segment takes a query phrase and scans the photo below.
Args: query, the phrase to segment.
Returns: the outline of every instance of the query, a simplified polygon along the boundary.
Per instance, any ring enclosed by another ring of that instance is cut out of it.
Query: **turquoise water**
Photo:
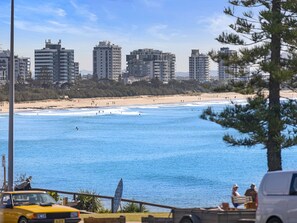
[[[254,148],[230,147],[222,141],[222,136],[227,130],[215,124],[198,118],[206,104],[188,104],[167,105],[159,106],[142,106],[110,108],[75,109],[61,111],[53,110],[24,112],[15,114],[15,177],[24,174],[33,176],[32,186],[37,187],[69,191],[77,191],[83,189],[93,190],[102,195],[113,195],[119,180],[123,178],[124,186],[123,197],[180,207],[187,207],[216,206],[225,201],[230,202],[231,187],[235,183],[239,184],[239,192],[243,194],[253,181],[257,186],[266,170],[266,152],[261,146]],[[7,154],[7,140],[8,116],[0,116],[0,154]],[[283,169],[296,169],[297,151],[290,149],[283,152]],[[219,109],[226,105],[217,103],[213,107]]]

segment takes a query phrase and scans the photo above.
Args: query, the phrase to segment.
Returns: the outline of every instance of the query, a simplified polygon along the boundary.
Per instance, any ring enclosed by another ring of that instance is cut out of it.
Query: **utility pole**
[[[4,173],[3,174],[3,186],[2,188],[5,192],[7,188],[6,179],[6,168],[5,155],[2,155],[2,165]]]
[[[14,97],[15,91],[14,81],[15,83],[14,58],[14,0],[11,0],[11,18],[10,49],[10,60],[9,91],[9,132],[8,153],[8,189],[9,191],[13,191],[14,166],[14,113],[14,103],[15,99]]]

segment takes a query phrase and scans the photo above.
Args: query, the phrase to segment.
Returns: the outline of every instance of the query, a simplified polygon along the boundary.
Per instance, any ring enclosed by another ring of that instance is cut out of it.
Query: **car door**
[[[15,221],[15,216],[13,212],[11,196],[10,194],[3,194],[1,195],[0,206],[0,221],[7,223],[14,223]]]
[[[297,215],[297,173],[296,173],[292,175],[292,178],[290,186],[290,190],[288,198],[287,215],[287,222],[290,223],[296,223]]]

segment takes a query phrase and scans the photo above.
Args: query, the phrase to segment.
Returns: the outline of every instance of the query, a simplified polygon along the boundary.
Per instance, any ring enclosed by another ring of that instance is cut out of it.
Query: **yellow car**
[[[7,223],[76,223],[80,222],[80,214],[79,210],[69,207],[56,204],[56,202],[50,195],[43,191],[16,191],[12,192],[2,192],[0,195],[0,222]]]

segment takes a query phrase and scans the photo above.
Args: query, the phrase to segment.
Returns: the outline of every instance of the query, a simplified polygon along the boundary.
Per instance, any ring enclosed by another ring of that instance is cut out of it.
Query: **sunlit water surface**
[[[51,110],[22,112],[15,115],[15,178],[21,174],[33,176],[32,186],[36,187],[69,191],[90,190],[100,194],[113,196],[118,182],[122,177],[124,184],[123,197],[180,207],[199,207],[216,206],[225,201],[230,202],[231,186],[235,183],[239,184],[239,192],[243,194],[253,181],[258,186],[263,174],[267,171],[266,160],[266,151],[260,146],[252,148],[246,148],[230,147],[222,141],[223,134],[231,130],[226,130],[215,124],[199,118],[201,112],[209,105],[194,103],[192,104],[183,104],[156,106],[143,106],[108,108],[73,109],[69,110]],[[7,155],[8,115],[1,115],[0,120],[0,152]],[[297,152],[293,148],[283,151],[283,169],[296,169]],[[217,109],[221,109],[225,104],[212,102],[212,106]],[[2,180],[3,171],[0,171]]]

